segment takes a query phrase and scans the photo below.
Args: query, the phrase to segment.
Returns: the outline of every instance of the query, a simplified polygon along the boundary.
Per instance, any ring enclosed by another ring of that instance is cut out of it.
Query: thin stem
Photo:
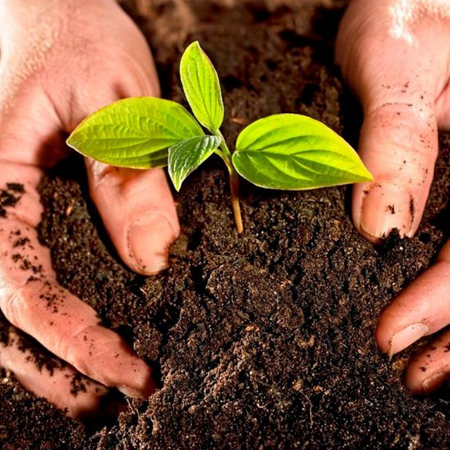
[[[232,155],[220,130],[216,130],[214,133],[215,136],[221,139],[220,149],[221,149],[224,155],[225,163],[226,161],[227,166],[232,166]]]
[[[220,149],[221,149],[220,155],[224,161],[228,169],[229,173],[231,195],[232,205],[235,221],[236,227],[239,234],[243,233],[243,224],[241,211],[239,197],[239,176],[232,162],[232,155],[230,151],[220,130],[216,130],[213,134],[221,139]]]
[[[229,171],[230,181],[231,195],[233,211],[237,230],[239,234],[242,234],[244,229],[243,226],[242,217],[239,198],[239,176],[232,165],[232,170]]]

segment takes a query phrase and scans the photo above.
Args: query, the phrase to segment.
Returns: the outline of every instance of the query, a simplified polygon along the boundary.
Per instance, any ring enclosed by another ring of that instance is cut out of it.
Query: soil
[[[161,387],[148,401],[129,400],[129,408],[112,424],[100,426],[69,419],[55,407],[23,390],[10,373],[0,373],[0,447],[4,449],[292,449],[297,448],[320,449],[441,449],[450,447],[450,392],[447,386],[431,397],[415,398],[402,385],[402,374],[411,351],[389,360],[375,347],[374,332],[381,309],[406,285],[431,264],[447,236],[446,227],[450,186],[450,135],[442,134],[435,181],[422,225],[416,237],[402,241],[394,234],[378,248],[363,240],[352,226],[349,211],[349,188],[343,187],[296,193],[266,191],[242,184],[242,201],[245,233],[238,237],[234,227],[226,175],[220,161],[211,161],[187,180],[177,198],[183,234],[171,250],[171,269],[159,276],[146,279],[127,270],[116,255],[89,200],[82,165],[78,159],[61,165],[43,181],[40,190],[45,210],[39,229],[41,241],[50,248],[60,283],[95,308],[104,322],[127,338],[139,355],[154,367]],[[269,114],[298,111],[323,121],[356,145],[361,114],[356,102],[345,90],[332,60],[333,38],[346,1],[275,1],[137,0],[124,5],[152,44],[166,97],[183,102],[177,68],[183,48],[197,38],[215,63],[222,80],[227,116],[224,133],[232,143],[244,125]],[[20,196],[20,186],[10,186],[0,197],[0,216],[5,202]],[[36,349],[36,361],[48,361],[29,338],[21,338]],[[9,325],[1,319],[0,335]]]

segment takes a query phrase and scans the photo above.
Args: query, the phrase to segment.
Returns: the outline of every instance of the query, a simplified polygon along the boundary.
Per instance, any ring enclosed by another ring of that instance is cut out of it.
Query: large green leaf
[[[203,136],[188,139],[169,148],[168,168],[169,174],[177,191],[179,191],[184,180],[217,150],[221,142],[220,138],[213,136]]]
[[[207,55],[201,48],[198,42],[194,42],[187,48],[182,57],[180,67],[181,80],[186,97],[196,118],[202,125],[213,133],[218,130],[222,124],[224,116],[224,110],[222,97],[218,75],[213,65]]]
[[[174,102],[157,98],[147,97],[140,97],[121,100],[109,105],[87,117],[75,130],[67,140],[67,144],[84,155],[99,161],[116,166],[144,169],[167,166],[167,150],[170,146],[195,136],[203,136],[204,132],[198,123],[186,109]]]
[[[347,142],[333,131],[322,123],[309,117],[293,114],[280,114],[261,119],[244,129],[238,138],[236,146],[236,151],[233,155],[233,163],[239,174],[257,186],[276,189],[299,190],[351,183],[369,181],[373,179],[370,173],[365,167],[357,154]]]

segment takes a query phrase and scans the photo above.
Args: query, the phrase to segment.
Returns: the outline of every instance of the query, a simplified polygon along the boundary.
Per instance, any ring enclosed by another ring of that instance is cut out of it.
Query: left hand
[[[402,236],[412,237],[419,226],[429,193],[438,151],[438,128],[450,130],[450,12],[450,0],[353,0],[342,21],[337,42],[336,60],[341,65],[343,76],[362,102],[364,117],[359,146],[360,156],[374,176],[374,182],[355,186],[353,193],[353,219],[357,228],[366,239],[376,243],[396,227]],[[423,336],[430,335],[450,324],[450,241],[444,247],[434,265],[403,291],[382,314],[376,334],[377,342],[382,351],[391,355],[401,351]],[[405,384],[415,393],[427,393],[438,387],[444,379],[450,378],[450,353],[447,349],[450,342],[450,332],[446,332],[413,358],[407,370]]]
[[[150,95],[159,96],[159,86],[153,60],[144,36],[113,0],[0,0],[0,40],[2,57],[0,75],[0,192],[9,200],[0,211],[0,309],[9,322],[37,340],[52,353],[70,364],[57,371],[39,370],[22,348],[16,332],[10,333],[8,345],[0,344],[0,368],[12,371],[23,386],[76,416],[105,412],[101,398],[107,387],[115,387],[130,397],[147,398],[155,389],[150,367],[142,361],[119,335],[101,324],[94,310],[58,284],[48,249],[41,246],[35,228],[41,220],[42,209],[37,188],[44,170],[53,165],[68,153],[63,139],[88,114],[122,97]],[[133,270],[144,275],[154,274],[168,267],[168,248],[180,232],[174,201],[162,170],[143,171],[115,168],[86,159],[91,195],[114,245],[123,261]],[[71,380],[82,373],[91,379],[76,396],[71,393]]]

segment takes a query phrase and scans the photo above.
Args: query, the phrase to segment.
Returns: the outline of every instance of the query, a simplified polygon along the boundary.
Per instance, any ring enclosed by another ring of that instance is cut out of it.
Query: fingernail
[[[164,215],[158,214],[149,214],[135,221],[130,228],[128,236],[130,255],[133,259],[139,272],[149,275],[157,274],[168,267],[168,251],[170,246],[177,236],[177,234],[168,220]]]
[[[117,389],[124,394],[132,398],[145,399],[149,398],[152,393],[156,390],[156,386],[152,376],[152,370],[147,364],[136,356],[133,355],[128,358],[127,363],[128,370],[124,379],[122,377],[122,383],[117,385]]]
[[[360,222],[361,229],[366,233],[377,239],[381,238],[395,228],[399,230],[401,237],[408,236],[412,227],[414,208],[413,200],[409,192],[398,186],[390,184],[371,183],[364,191],[364,196],[361,209]]]
[[[428,333],[429,327],[421,323],[416,323],[418,324],[413,324],[399,331],[392,337],[389,352],[389,357],[401,351]]]
[[[123,386],[118,386],[117,389],[125,395],[132,398],[139,399],[145,399],[145,398],[142,393],[138,390],[125,385],[121,385]]]
[[[433,391],[440,386],[445,379],[445,374],[443,373],[438,373],[427,378],[423,381],[422,386],[424,393],[429,393]]]
[[[152,373],[150,369],[145,365],[144,369],[140,370],[139,375],[136,375],[136,379],[130,383],[117,386],[117,389],[124,394],[130,397],[140,399],[147,399],[154,393],[156,389],[156,385],[152,377]],[[140,361],[140,365],[143,367],[144,363]],[[130,386],[131,383],[134,386]]]

